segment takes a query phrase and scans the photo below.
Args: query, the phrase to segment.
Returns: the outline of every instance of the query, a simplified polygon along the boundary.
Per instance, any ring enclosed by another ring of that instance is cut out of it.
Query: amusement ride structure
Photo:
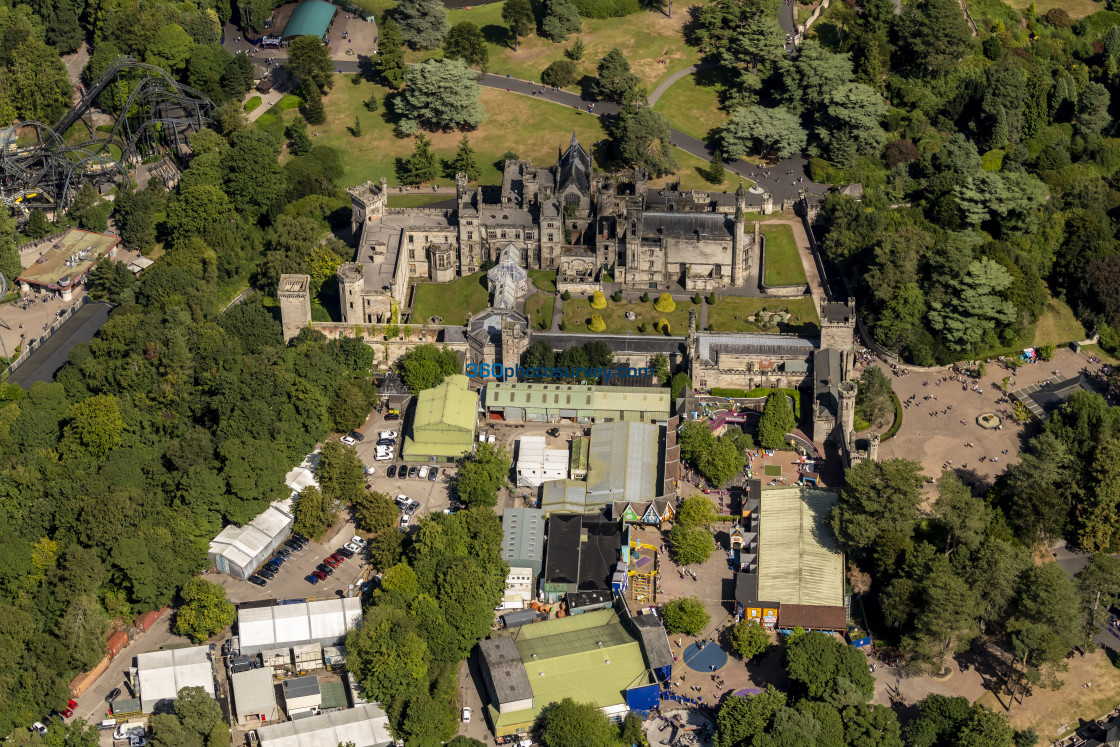
[[[64,210],[81,184],[92,181],[97,187],[126,179],[130,167],[161,155],[161,146],[176,154],[187,152],[187,135],[204,128],[211,118],[212,103],[201,91],[179,83],[164,69],[125,57],[115,60],[94,83],[82,91],[82,98],[53,126],[26,120],[0,133],[0,200],[25,214],[34,209]],[[92,109],[105,110],[109,104],[115,121],[110,128],[99,129],[93,124]]]

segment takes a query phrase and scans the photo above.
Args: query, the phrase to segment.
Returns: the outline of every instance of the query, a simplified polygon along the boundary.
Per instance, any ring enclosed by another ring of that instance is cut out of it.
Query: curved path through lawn
[[[735,174],[750,179],[774,198],[775,204],[798,197],[798,188],[803,188],[812,193],[822,193],[827,190],[827,186],[813,183],[807,179],[801,183],[797,183],[797,179],[808,176],[808,161],[804,156],[799,155],[776,162],[768,170],[742,160],[725,162],[725,168]],[[579,94],[561,90],[552,90],[538,83],[487,73],[478,80],[480,85],[507,91],[512,94],[526,95],[573,108],[580,109],[596,115],[613,115],[619,112],[620,106],[612,102],[587,100]],[[704,141],[674,129],[670,128],[670,141],[672,145],[692,155],[707,161],[712,158],[712,151]],[[679,72],[679,78],[694,71],[687,68]]]
[[[683,78],[696,72],[717,67],[716,63],[708,62],[702,62],[688,67],[673,73],[660,83],[658,85],[648,97],[648,105],[652,108],[666,91],[674,84]]]

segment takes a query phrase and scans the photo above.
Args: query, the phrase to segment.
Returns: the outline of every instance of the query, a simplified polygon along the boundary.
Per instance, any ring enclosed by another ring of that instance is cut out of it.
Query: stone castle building
[[[750,271],[752,235],[744,230],[748,194],[740,188],[736,194],[648,189],[645,172],[637,171],[623,175],[593,175],[591,158],[574,137],[554,168],[535,167],[528,159],[506,162],[501,188],[469,187],[465,175],[457,174],[455,208],[387,208],[387,180],[351,188],[352,230],[358,241],[357,261],[340,266],[338,273],[344,323],[384,323],[390,320],[394,307],[403,308],[410,278],[443,282],[478,271],[512,249],[524,269],[557,270],[559,286],[577,289],[595,283],[604,271],[629,289],[665,289],[678,286],[693,292],[743,285]]]

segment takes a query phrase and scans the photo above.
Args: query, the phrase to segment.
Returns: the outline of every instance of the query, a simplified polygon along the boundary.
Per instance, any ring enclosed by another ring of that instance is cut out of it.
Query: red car
[[[336,561],[339,564],[343,563],[346,558],[339,553],[335,551],[330,557]]]
[[[337,560],[332,556],[324,559],[324,563],[333,568],[337,568],[340,564],[338,560]]]
[[[68,702],[68,708],[72,709],[76,709],[79,705],[77,701],[71,698]]]
[[[73,710],[70,708],[66,708],[63,712],[63,717],[68,719],[72,717],[73,715]]]
[[[317,570],[312,573],[321,581],[325,580],[328,576],[324,572]]]

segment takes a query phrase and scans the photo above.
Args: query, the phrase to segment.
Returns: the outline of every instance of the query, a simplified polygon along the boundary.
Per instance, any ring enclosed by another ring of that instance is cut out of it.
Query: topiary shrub
[[[698,305],[702,303],[703,299],[700,293],[698,291],[691,300],[694,305]]]
[[[648,292],[644,293],[643,293],[639,300],[643,303],[645,303],[649,302],[649,296]]]
[[[606,330],[606,325],[601,315],[597,314],[593,314],[589,323],[588,326],[589,331],[598,333]]]
[[[578,80],[578,75],[575,63],[569,60],[559,60],[551,63],[541,74],[541,82],[549,86],[553,86],[559,88],[564,88],[573,84]]]
[[[668,335],[670,331],[670,324],[666,318],[662,317],[663,318],[659,318],[655,324],[655,330],[661,333]]]
[[[646,331],[646,326],[644,322],[643,323],[639,323],[637,328],[638,332],[644,334]]]
[[[706,303],[709,305],[716,305],[717,299],[714,289],[708,297],[707,296]]]
[[[566,290],[561,294],[561,297],[563,301],[567,301],[571,300],[571,295],[570,291]]]
[[[675,310],[676,307],[675,302],[669,293],[662,293],[658,298],[654,304],[656,310],[663,313],[669,313]]]
[[[611,299],[616,303],[622,301],[622,295],[620,290],[616,290],[612,295]]]
[[[590,301],[591,308],[600,310],[607,308],[607,301],[602,291],[595,291]]]

